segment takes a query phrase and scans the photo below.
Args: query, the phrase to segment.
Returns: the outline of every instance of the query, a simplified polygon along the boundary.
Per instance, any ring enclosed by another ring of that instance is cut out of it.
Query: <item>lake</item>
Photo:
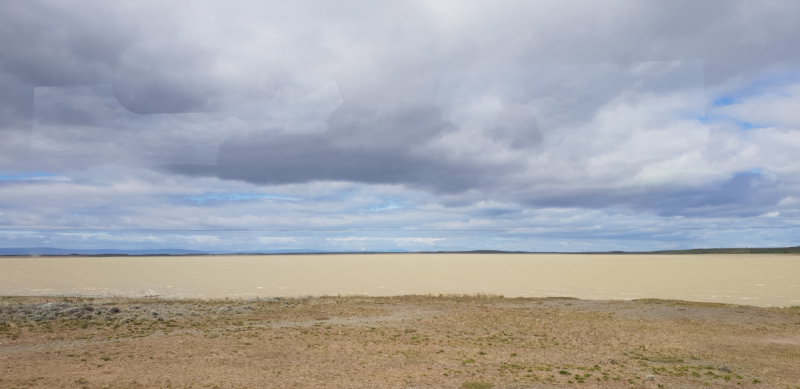
[[[630,255],[532,254],[332,254],[326,255],[276,255],[109,257],[0,257],[0,295],[46,295],[104,293],[119,293],[150,289],[161,295],[198,298],[293,296],[314,295],[363,295],[378,296],[451,293],[464,294],[486,293],[515,297],[569,296],[584,299],[626,299],[655,298],[767,306],[800,305],[800,256],[781,254]]]

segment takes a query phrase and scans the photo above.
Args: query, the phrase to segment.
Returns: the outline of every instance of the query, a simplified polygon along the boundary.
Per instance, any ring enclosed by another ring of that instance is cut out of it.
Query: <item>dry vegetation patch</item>
[[[495,296],[410,296],[379,298],[344,297],[250,300],[91,300],[69,301],[16,298],[0,299],[0,388],[66,387],[74,388],[216,387],[220,388],[305,387],[440,387],[457,388],[599,387],[622,388],[721,387],[800,388],[800,309],[771,309],[652,300],[632,301],[586,301],[570,299],[506,299]]]

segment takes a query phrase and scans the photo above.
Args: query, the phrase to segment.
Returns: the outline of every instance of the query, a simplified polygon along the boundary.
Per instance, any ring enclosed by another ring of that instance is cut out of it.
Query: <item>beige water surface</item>
[[[465,293],[501,294],[507,297],[569,296],[584,299],[623,299],[654,298],[769,306],[800,305],[800,255],[739,254],[731,255],[613,255],[547,254],[365,254],[361,255],[270,255],[157,257],[0,257],[0,295],[46,295],[133,291],[148,288],[162,295],[205,298],[272,296],[333,295],[360,295],[381,296],[414,294]]]

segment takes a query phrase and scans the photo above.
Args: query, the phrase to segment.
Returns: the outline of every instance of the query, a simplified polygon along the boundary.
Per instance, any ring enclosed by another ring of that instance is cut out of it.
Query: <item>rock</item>
[[[728,366],[724,365],[723,365],[718,368],[719,371],[727,372],[731,372],[731,370]]]
[[[81,309],[79,308],[73,307],[62,310],[62,311],[58,312],[62,315],[66,316],[75,314],[81,312]]]
[[[254,308],[252,306],[248,305],[245,306],[240,309],[247,310],[253,310]]]
[[[117,307],[111,307],[108,312],[112,314],[116,314],[120,312],[120,309]]]
[[[137,305],[133,305],[135,306],[131,306],[130,309],[139,309],[141,308]]]
[[[655,380],[655,376],[653,375],[648,375],[645,377],[647,381],[653,381]]]
[[[90,306],[84,306],[83,309],[84,310],[89,312],[94,311],[94,307]]]
[[[153,311],[152,314],[154,316],[158,316],[158,313],[155,311]]]

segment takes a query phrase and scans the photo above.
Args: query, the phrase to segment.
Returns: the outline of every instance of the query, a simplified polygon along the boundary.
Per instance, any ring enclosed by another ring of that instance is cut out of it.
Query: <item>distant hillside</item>
[[[207,252],[193,250],[175,249],[158,249],[136,250],[104,249],[66,249],[47,247],[35,247],[31,248],[0,248],[0,255],[4,255],[8,256],[13,255],[29,256],[46,255],[183,255],[206,254]]]
[[[541,254],[669,254],[673,255],[692,254],[771,254],[794,253],[800,253],[800,246],[795,247],[775,248],[719,248],[699,249],[677,250],[642,251],[638,252],[630,251],[585,252],[535,252],[513,251],[485,250],[459,251],[448,251],[424,252],[425,253],[438,253],[491,254],[516,254],[520,253]]]
[[[90,256],[145,256],[168,255],[246,255],[273,254],[323,254],[328,252],[313,250],[275,250],[244,252],[220,251],[206,251],[179,249],[149,249],[135,250],[113,249],[67,249],[48,247],[33,247],[31,248],[0,248],[0,256],[67,256],[71,255]]]
[[[653,254],[674,255],[697,254],[800,254],[800,246],[795,247],[775,248],[721,248],[674,250],[646,251],[639,252],[621,251],[593,252],[537,252],[486,250],[456,251],[432,251],[410,252],[405,251],[345,252],[330,252],[315,250],[276,250],[232,252],[187,250],[183,249],[158,249],[136,250],[108,249],[67,249],[47,247],[21,248],[0,248],[0,256],[67,256],[71,255],[92,256],[124,256],[187,255],[318,255],[323,254],[338,255],[347,254],[351,255],[416,253],[421,254],[621,254]]]
[[[792,253],[800,253],[800,246],[795,247],[775,248],[723,248],[701,249],[679,250],[654,251],[647,253],[656,254],[769,254]]]

